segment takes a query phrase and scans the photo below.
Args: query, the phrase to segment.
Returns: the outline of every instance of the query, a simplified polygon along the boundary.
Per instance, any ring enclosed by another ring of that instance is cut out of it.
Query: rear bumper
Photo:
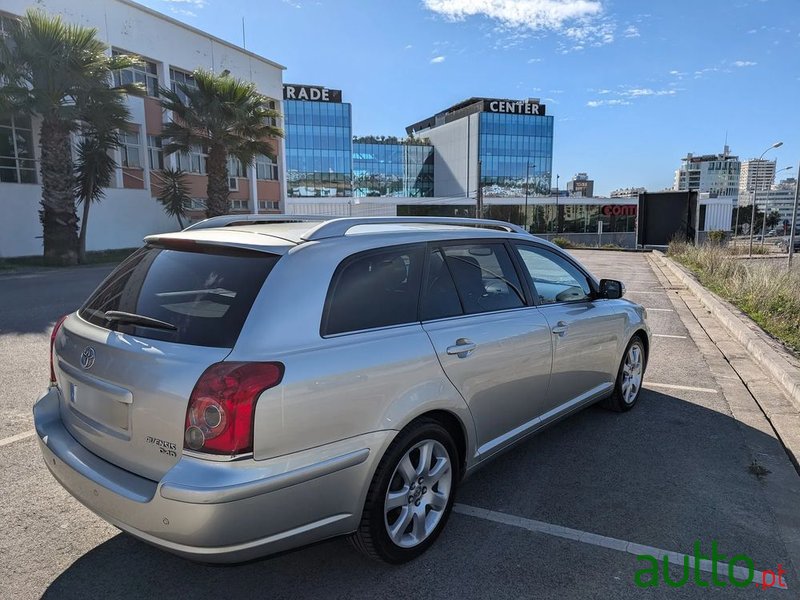
[[[48,468],[61,485],[89,509],[119,528],[147,542],[190,559],[222,563],[239,562],[282,551],[354,531],[358,525],[368,486],[377,463],[395,432],[389,431],[371,433],[310,450],[268,460],[245,460],[230,462],[216,462],[185,456],[158,482],[143,478],[109,463],[81,446],[63,426],[59,412],[59,391],[53,387],[34,405],[34,420],[41,450]]]

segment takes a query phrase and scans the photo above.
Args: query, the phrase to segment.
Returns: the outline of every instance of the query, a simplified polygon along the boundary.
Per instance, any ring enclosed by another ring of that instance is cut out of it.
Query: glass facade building
[[[353,141],[353,196],[358,197],[433,197],[433,146],[398,143],[364,143]]]
[[[284,110],[286,159],[286,189],[288,197],[343,197],[352,196],[352,132],[351,105],[347,103],[295,100],[283,99]]]
[[[546,116],[481,112],[479,124],[479,158],[481,162],[481,181],[484,197],[517,197],[525,195],[526,178],[528,182],[528,194],[532,196],[549,194],[552,176],[553,128],[553,116]]]

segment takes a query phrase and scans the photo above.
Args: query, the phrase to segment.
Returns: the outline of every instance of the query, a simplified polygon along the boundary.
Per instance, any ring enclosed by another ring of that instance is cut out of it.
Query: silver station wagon
[[[416,217],[322,219],[254,216],[212,218],[178,233],[155,235],[111,273],[79,310],[56,323],[51,342],[51,386],[34,406],[35,425],[46,464],[57,480],[78,500],[107,521],[145,542],[201,562],[239,562],[345,534],[366,554],[395,564],[410,560],[431,546],[445,525],[460,481],[487,460],[554,422],[596,401],[620,412],[633,408],[639,395],[650,346],[644,308],[624,299],[620,281],[597,280],[569,254],[511,224],[498,221]]]

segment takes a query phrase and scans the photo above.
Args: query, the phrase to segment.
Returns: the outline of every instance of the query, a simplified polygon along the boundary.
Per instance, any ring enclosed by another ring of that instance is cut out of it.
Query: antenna
[[[245,18],[243,15],[242,20],[242,45],[245,50],[246,48],[246,41],[245,22]]]

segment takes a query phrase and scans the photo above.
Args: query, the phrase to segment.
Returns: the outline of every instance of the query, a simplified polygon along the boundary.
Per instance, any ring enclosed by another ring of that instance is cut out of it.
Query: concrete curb
[[[753,321],[739,310],[706,288],[685,268],[658,251],[652,253],[677,276],[711,313],[717,318],[736,340],[742,344],[756,363],[772,376],[785,392],[796,408],[800,411],[800,363],[789,353],[776,347],[777,343],[771,338]]]

